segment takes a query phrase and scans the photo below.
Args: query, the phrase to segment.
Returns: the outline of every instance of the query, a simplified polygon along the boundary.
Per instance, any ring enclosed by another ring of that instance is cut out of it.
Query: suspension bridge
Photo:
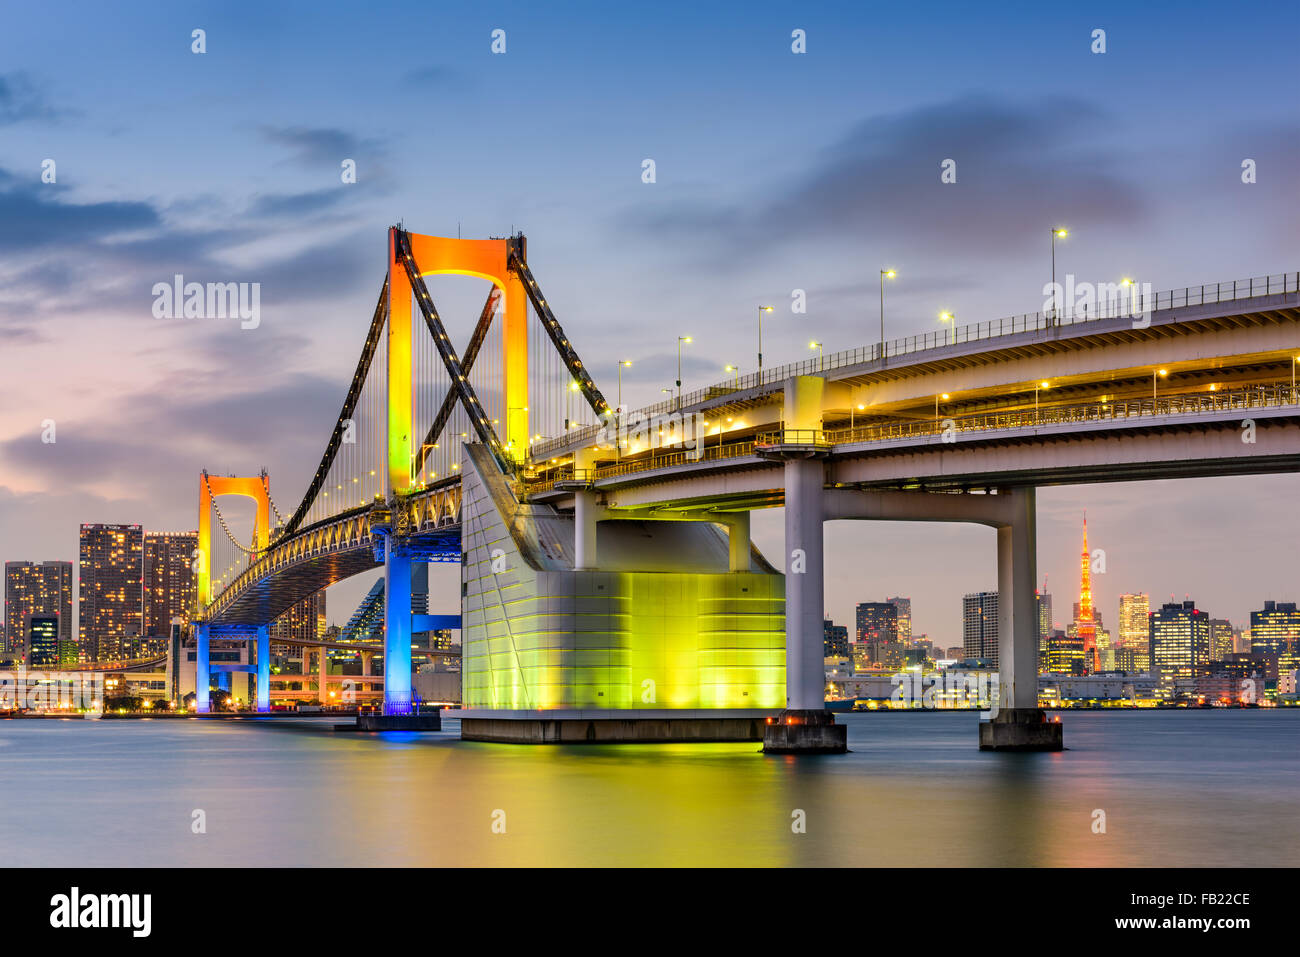
[[[822,525],[828,520],[972,522],[996,528],[1000,615],[998,714],[980,726],[981,747],[1060,748],[1061,730],[1037,709],[1034,490],[1042,485],[1296,471],[1300,466],[1300,406],[1294,377],[1300,358],[1300,272],[1173,290],[1082,313],[1031,314],[872,345],[751,373],[641,410],[614,409],[602,394],[529,269],[524,236],[472,241],[422,235],[389,229],[389,264],[348,391],[305,494],[286,520],[271,499],[269,477],[200,477],[197,639],[198,710],[207,710],[207,645],[215,637],[256,642],[257,707],[268,708],[269,624],[306,596],[355,574],[384,567],[384,711],[395,716],[411,711],[411,635],[436,623],[461,628],[465,737],[494,741],[764,739],[771,750],[839,750],[844,732],[824,711]],[[424,278],[441,274],[477,276],[492,285],[463,352],[450,339]],[[412,596],[412,578],[429,562],[461,563],[461,589],[437,617]],[[752,510],[785,507],[784,554],[771,562],[749,540]],[[217,500],[233,494],[256,504],[252,542],[246,547],[222,517]]]

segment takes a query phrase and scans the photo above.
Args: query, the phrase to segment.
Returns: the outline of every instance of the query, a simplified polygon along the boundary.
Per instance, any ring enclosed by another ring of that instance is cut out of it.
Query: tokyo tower
[[[1096,629],[1092,599],[1090,574],[1091,558],[1088,546],[1086,515],[1085,510],[1083,522],[1083,541],[1081,555],[1081,586],[1078,617],[1076,624],[1078,637],[1082,641],[1084,657],[1085,673],[1095,673],[1101,671],[1096,642]]]

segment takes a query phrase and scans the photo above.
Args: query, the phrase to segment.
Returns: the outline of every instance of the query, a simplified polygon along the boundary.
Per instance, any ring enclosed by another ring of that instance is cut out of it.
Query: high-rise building
[[[963,598],[963,648],[965,657],[969,659],[986,659],[995,667],[998,662],[999,632],[998,603],[998,593],[993,591],[967,594]]]
[[[1125,594],[1120,596],[1118,632],[1118,647],[1144,651],[1148,650],[1149,626],[1149,596],[1145,593]]]
[[[273,663],[283,666],[291,659],[300,659],[302,651],[302,646],[284,644],[285,640],[308,641],[320,640],[327,631],[326,590],[322,589],[294,604],[270,625],[269,633]],[[382,621],[382,605],[378,615]]]
[[[1066,630],[1052,630],[1047,641],[1046,662],[1046,670],[1052,673],[1082,675],[1085,668],[1084,655],[1082,642],[1078,638],[1075,626],[1072,622]]]
[[[1036,600],[1038,631],[1038,670],[1042,672],[1048,670],[1047,663],[1047,654],[1048,644],[1052,631],[1052,597],[1049,593],[1036,592]]]
[[[1115,648],[1109,631],[1102,627],[1098,621],[1096,629],[1096,657],[1100,671],[1107,672],[1116,670]]]
[[[847,627],[835,625],[831,619],[824,619],[824,657],[848,658],[850,653]]]
[[[191,531],[175,533],[145,532],[143,542],[143,574],[144,608],[143,637],[154,639],[169,639],[172,618],[190,619],[196,593],[195,578],[192,565],[197,548],[198,532]]]
[[[1223,661],[1226,657],[1234,652],[1234,630],[1229,620],[1219,619],[1211,619],[1209,623],[1210,641],[1210,661]]]
[[[36,614],[28,616],[27,663],[30,669],[56,669],[60,666],[59,645],[59,627],[60,623],[58,615]]]
[[[1250,640],[1252,654],[1271,655],[1276,659],[1278,672],[1288,672],[1300,666],[1300,613],[1295,602],[1279,602],[1270,600],[1265,602],[1262,610],[1251,612]]]
[[[40,563],[15,561],[5,563],[4,599],[5,603],[4,628],[5,640],[0,653],[17,656],[23,653],[22,647],[29,632],[30,618],[34,615],[57,616],[58,636],[65,640],[72,640],[72,564],[66,561],[48,561]]]
[[[912,604],[910,598],[902,597],[892,597],[885,600],[896,607],[897,633],[898,640],[905,646],[911,646],[913,637],[912,622]]]
[[[290,640],[320,640],[326,629],[326,591],[322,589],[296,603],[272,623],[269,632],[271,642]]]
[[[109,661],[129,656],[143,634],[143,531],[140,525],[81,524],[80,529],[79,587],[79,618],[80,644],[89,661]]]
[[[903,658],[902,647],[898,637],[897,607],[890,602],[860,602],[856,607],[856,642],[863,647],[855,659],[863,658],[873,664],[890,668],[901,667]]]
[[[1171,700],[1181,688],[1189,687],[1199,667],[1207,665],[1210,659],[1209,624],[1208,613],[1196,609],[1194,601],[1188,599],[1182,602],[1168,602],[1150,615],[1150,645],[1153,670],[1157,673],[1158,693],[1165,700]]]
[[[1102,670],[1096,641],[1097,633],[1091,591],[1091,554],[1088,547],[1086,512],[1083,521],[1083,535],[1081,557],[1081,575],[1080,596],[1076,618],[1077,634],[1083,646],[1086,673],[1093,673]]]
[[[1267,655],[1229,653],[1224,659],[1212,661],[1204,667],[1198,669],[1195,681],[1195,695],[1204,701],[1211,702],[1254,704],[1263,700],[1268,682],[1276,679],[1276,675],[1270,676],[1269,671],[1275,659]]]

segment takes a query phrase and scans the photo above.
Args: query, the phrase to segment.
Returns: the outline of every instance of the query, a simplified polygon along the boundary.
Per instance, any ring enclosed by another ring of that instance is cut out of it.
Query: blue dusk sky
[[[281,505],[296,503],[334,422],[383,276],[386,227],[401,219],[414,232],[479,237],[525,231],[533,270],[587,364],[609,391],[618,359],[632,355],[623,395],[634,406],[657,400],[675,376],[675,336],[693,335],[683,374],[688,389],[717,381],[726,362],[754,368],[754,307],[807,291],[807,314],[780,307],[763,329],[766,360],[804,358],[814,337],[833,352],[876,340],[879,268],[896,268],[886,313],[889,337],[933,331],[944,308],[964,323],[1039,310],[1049,267],[1048,226],[1068,224],[1057,270],[1096,283],[1133,275],[1159,289],[1300,270],[1300,111],[1291,41],[1300,31],[1297,4],[648,3],[396,3],[8,3],[0,32],[0,560],[76,559],[78,522],[137,522],[158,530],[194,528],[198,470],[247,474],[266,466]],[[1106,625],[1115,627],[1119,593],[1189,594],[1214,616],[1240,623],[1267,598],[1296,599],[1297,476],[1052,488],[1039,492],[1039,562],[1063,624],[1077,595],[1081,513],[1108,565],[1093,587]],[[960,595],[997,585],[993,532],[970,527],[841,523],[827,529],[827,614],[850,626],[854,602],[911,595],[917,631],[948,645],[960,642]],[[179,273],[196,280],[261,282],[261,326],[155,320],[151,287]],[[447,280],[439,301],[450,328],[466,337],[484,292],[473,280]],[[332,591],[330,620],[344,621],[372,576]],[[780,551],[780,514],[757,521],[760,546]],[[957,160],[957,183],[939,184],[943,159]],[[39,441],[45,419],[58,422],[56,445]],[[341,183],[340,162],[355,159],[357,183]],[[806,30],[806,54],[791,52],[792,30]],[[1257,183],[1240,180],[1245,158],[1257,161]],[[206,53],[191,53],[193,29],[206,31]],[[1106,52],[1091,52],[1093,30],[1106,30]],[[505,30],[506,52],[492,53],[492,30]],[[645,158],[656,161],[656,182],[641,182]],[[55,161],[56,182],[42,182],[43,161]]]

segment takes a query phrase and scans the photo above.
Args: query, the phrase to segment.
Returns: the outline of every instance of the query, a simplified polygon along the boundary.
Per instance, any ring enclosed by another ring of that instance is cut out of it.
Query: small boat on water
[[[847,698],[843,699],[825,699],[825,710],[832,712],[848,712],[853,710],[857,699],[855,698]]]

